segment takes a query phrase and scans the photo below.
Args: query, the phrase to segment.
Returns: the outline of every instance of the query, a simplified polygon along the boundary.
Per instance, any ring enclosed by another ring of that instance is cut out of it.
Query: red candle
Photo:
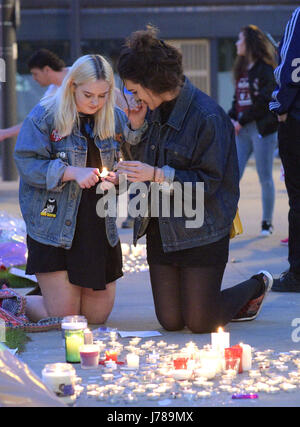
[[[178,358],[173,360],[174,368],[177,369],[187,369],[187,366],[188,358],[180,357],[182,358]]]
[[[106,351],[105,353],[106,357],[106,361],[110,360],[113,361],[117,362],[117,352],[115,351]]]
[[[241,346],[237,345],[234,346],[229,348],[225,348],[225,357],[226,369],[230,369],[233,368],[233,364],[234,364],[236,360],[239,360],[239,373],[241,373],[243,372],[242,365],[242,354],[243,350]]]

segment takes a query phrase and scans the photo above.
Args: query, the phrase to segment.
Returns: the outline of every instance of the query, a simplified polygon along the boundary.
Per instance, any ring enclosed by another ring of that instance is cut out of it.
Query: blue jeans
[[[236,138],[237,152],[241,180],[245,168],[251,154],[254,153],[256,164],[256,168],[261,186],[262,196],[262,207],[263,213],[262,220],[265,221],[272,222],[275,198],[275,190],[272,173],[273,167],[274,154],[277,144],[277,132],[263,137],[259,133],[255,122],[252,122],[244,126],[243,126]]]

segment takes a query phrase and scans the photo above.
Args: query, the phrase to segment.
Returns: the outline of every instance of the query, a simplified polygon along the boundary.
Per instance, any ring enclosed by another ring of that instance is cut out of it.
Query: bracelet
[[[154,182],[160,183],[164,181],[164,173],[162,169],[157,167],[155,167],[154,170]]]

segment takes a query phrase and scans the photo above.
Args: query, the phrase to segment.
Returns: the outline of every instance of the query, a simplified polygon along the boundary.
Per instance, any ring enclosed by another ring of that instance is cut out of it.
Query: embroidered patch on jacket
[[[58,131],[54,129],[51,134],[50,136],[50,140],[53,142],[58,142],[62,140],[64,138],[62,137],[58,134]]]
[[[55,199],[51,199],[49,198],[46,203],[44,208],[39,215],[52,218],[55,218],[57,213],[57,203]]]
[[[115,140],[119,142],[120,143],[124,143],[125,141],[125,139],[122,133],[119,133],[115,135]]]

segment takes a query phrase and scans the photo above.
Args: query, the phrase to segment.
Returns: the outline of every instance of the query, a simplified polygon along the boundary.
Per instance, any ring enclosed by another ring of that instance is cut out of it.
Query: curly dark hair
[[[146,88],[157,94],[160,94],[168,91],[172,91],[182,85],[184,79],[182,63],[182,55],[177,49],[157,37],[158,30],[149,24],[146,30],[137,31],[131,34],[128,38],[125,45],[122,50],[118,62],[118,72],[122,81],[129,80]]]
[[[49,66],[52,70],[57,71],[62,71],[65,66],[65,62],[60,58],[53,52],[47,49],[42,48],[37,51],[29,58],[28,62],[28,66],[29,70],[36,68],[42,69],[46,66]]]
[[[274,68],[277,66],[276,59],[276,52],[274,47],[268,38],[265,34],[261,29],[254,25],[249,25],[244,27],[239,31],[243,33],[245,39],[246,51],[246,56],[238,56],[235,62],[233,71],[235,80],[238,80],[243,73],[247,68],[250,61],[250,58],[255,61],[260,59],[270,65]]]

